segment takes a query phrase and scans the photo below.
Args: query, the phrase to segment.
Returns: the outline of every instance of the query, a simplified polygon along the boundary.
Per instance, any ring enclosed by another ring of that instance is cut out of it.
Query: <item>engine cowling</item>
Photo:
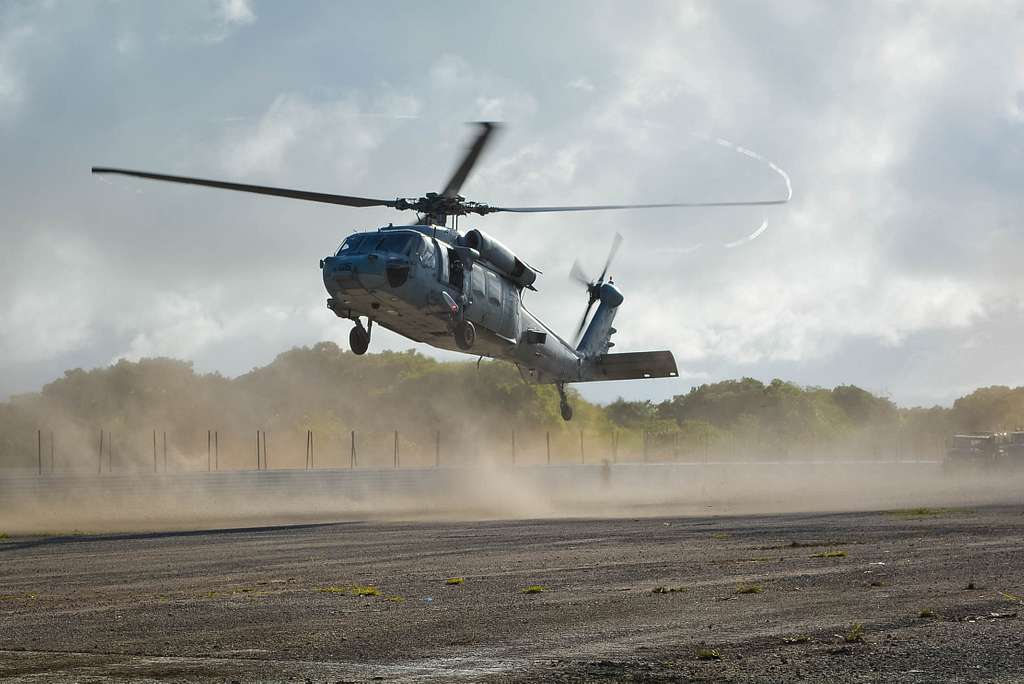
[[[480,258],[500,271],[522,287],[527,287],[533,284],[537,276],[537,272],[522,261],[506,247],[494,238],[476,229],[467,232],[463,239],[465,245],[479,252]]]

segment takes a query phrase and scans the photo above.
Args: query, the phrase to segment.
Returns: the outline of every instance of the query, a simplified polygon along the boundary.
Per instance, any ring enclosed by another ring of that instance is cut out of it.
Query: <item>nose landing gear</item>
[[[571,420],[573,415],[573,411],[571,406],[568,402],[563,384],[558,384],[556,385],[560,399],[560,409],[563,420],[567,422]]]
[[[356,325],[350,331],[349,341],[352,352],[357,355],[362,355],[366,353],[370,342],[372,327],[372,319],[368,319],[368,328],[364,328],[360,320],[355,318]]]

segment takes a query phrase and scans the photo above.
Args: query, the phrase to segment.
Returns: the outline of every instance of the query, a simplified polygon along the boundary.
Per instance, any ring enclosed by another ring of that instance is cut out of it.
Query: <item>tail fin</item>
[[[577,347],[577,351],[583,358],[592,358],[606,353],[610,347],[615,346],[610,341],[610,336],[616,332],[612,325],[618,308],[623,300],[623,294],[611,283],[601,284],[598,294],[600,304]]]
[[[583,381],[598,381],[661,378],[678,376],[677,366],[671,351],[649,351],[612,354],[602,354],[583,366]]]

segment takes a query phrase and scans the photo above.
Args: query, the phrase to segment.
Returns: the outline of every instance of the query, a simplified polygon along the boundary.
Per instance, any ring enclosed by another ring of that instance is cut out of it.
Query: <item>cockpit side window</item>
[[[340,247],[337,253],[338,256],[350,254],[360,253],[362,247],[366,241],[367,235],[357,234],[347,238]]]

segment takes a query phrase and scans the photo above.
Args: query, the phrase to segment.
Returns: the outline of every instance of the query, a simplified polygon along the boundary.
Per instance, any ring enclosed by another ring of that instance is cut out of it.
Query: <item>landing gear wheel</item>
[[[573,415],[573,411],[571,406],[568,402],[563,385],[560,384],[556,386],[560,397],[560,410],[563,420],[567,422],[571,420]]]
[[[350,331],[349,341],[352,352],[357,355],[364,355],[368,349],[370,338],[369,333],[363,328],[361,324],[357,323]]]
[[[453,331],[456,343],[459,348],[464,351],[469,351],[474,345],[476,338],[475,326],[469,321],[464,320],[457,323]]]

